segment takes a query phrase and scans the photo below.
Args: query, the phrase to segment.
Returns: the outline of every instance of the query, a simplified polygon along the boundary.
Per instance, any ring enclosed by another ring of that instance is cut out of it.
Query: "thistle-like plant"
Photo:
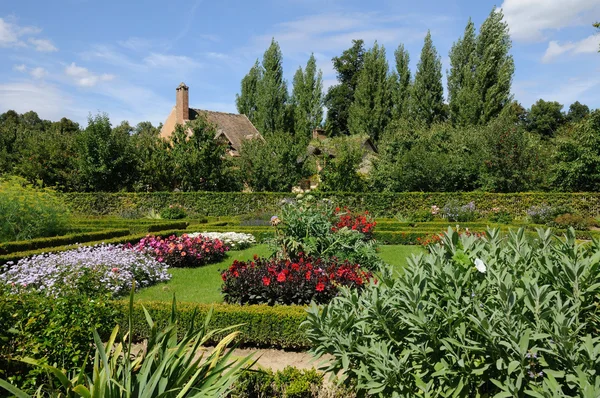
[[[203,323],[197,326],[192,323],[180,340],[177,333],[176,303],[174,298],[169,323],[163,328],[159,328],[154,322],[145,307],[144,312],[151,331],[145,349],[136,351],[132,343],[133,305],[133,289],[131,291],[129,316],[129,329],[118,343],[119,327],[115,327],[108,341],[103,343],[98,333],[94,330],[94,341],[96,348],[91,374],[87,372],[88,364],[84,364],[72,378],[69,372],[47,365],[40,361],[29,358],[21,359],[26,363],[41,367],[46,370],[52,382],[40,387],[34,396],[102,398],[141,397],[147,398],[162,397],[217,397],[225,395],[230,389],[237,378],[241,369],[252,365],[250,356],[240,359],[233,359],[232,354],[233,347],[227,348],[237,336],[238,332],[234,331],[226,335],[208,356],[203,355],[202,346],[216,334],[221,335],[236,328],[236,326],[210,331],[209,326],[212,311],[210,311]],[[1,379],[0,386],[16,397],[25,398],[31,396]]]

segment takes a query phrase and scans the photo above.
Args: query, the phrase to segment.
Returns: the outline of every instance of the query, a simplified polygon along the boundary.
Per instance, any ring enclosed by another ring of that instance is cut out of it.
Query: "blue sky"
[[[324,76],[325,88],[336,83],[330,59],[350,46],[351,40],[361,38],[369,46],[376,40],[385,46],[390,60],[397,45],[403,43],[409,51],[414,72],[426,30],[431,29],[434,43],[442,57],[444,72],[448,67],[448,50],[462,33],[470,16],[478,27],[496,4],[503,9],[510,27],[516,68],[513,86],[514,97],[527,108],[539,98],[559,101],[567,106],[577,100],[596,108],[600,107],[600,38],[590,24],[600,19],[600,0],[504,0],[500,3],[482,0],[441,0],[429,1],[373,0],[369,2],[354,0],[267,0],[260,1],[206,0],[139,1],[113,0],[17,0],[0,2],[0,97],[0,113],[12,108],[22,113],[34,109],[43,118],[55,120],[65,116],[84,124],[89,113],[107,112],[115,125],[125,119],[133,123],[148,120],[156,124],[165,120],[174,103],[176,86],[183,80],[190,88],[190,107],[235,112],[235,95],[239,90],[240,81],[257,58],[261,58],[272,36],[280,43],[283,52],[285,76],[290,83],[295,70],[314,52]]]

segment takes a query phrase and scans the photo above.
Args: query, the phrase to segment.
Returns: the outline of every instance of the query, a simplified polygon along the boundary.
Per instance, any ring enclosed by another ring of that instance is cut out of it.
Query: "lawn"
[[[257,245],[243,251],[231,251],[225,259],[218,263],[192,269],[174,268],[170,270],[172,278],[168,283],[153,286],[139,291],[135,297],[137,301],[170,301],[175,293],[177,300],[183,302],[190,302],[209,303],[222,302],[220,291],[221,282],[220,271],[229,267],[233,260],[250,260],[255,253],[259,256],[268,256],[271,252],[266,245]],[[389,245],[380,247],[380,255],[383,260],[392,265],[398,271],[406,265],[406,257],[424,250],[418,246]]]

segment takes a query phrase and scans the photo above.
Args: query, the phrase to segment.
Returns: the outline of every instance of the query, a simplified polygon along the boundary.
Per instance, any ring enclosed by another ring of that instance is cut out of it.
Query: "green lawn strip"
[[[219,303],[223,300],[220,291],[222,281],[219,271],[228,268],[234,260],[251,260],[254,254],[261,257],[270,255],[271,251],[266,245],[260,244],[241,251],[230,251],[225,259],[218,263],[196,268],[171,268],[172,279],[168,282],[140,290],[135,296],[136,301],[171,301],[174,293],[178,301],[184,302],[207,303]],[[421,246],[401,246],[380,246],[380,255],[382,259],[393,266],[395,270],[400,270],[407,264],[406,257],[424,251]]]

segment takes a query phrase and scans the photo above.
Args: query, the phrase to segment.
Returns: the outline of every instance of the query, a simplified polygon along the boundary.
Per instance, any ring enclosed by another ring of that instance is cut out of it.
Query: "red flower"
[[[320,292],[324,290],[325,289],[325,285],[323,283],[319,282],[316,286],[316,290]]]
[[[310,280],[311,276],[311,271],[307,271],[305,277],[307,281]]]
[[[269,286],[271,282],[271,279],[267,277],[263,277],[262,280],[264,286]]]
[[[277,281],[280,282],[284,282],[286,279],[286,274],[284,272],[280,272],[277,277]]]

